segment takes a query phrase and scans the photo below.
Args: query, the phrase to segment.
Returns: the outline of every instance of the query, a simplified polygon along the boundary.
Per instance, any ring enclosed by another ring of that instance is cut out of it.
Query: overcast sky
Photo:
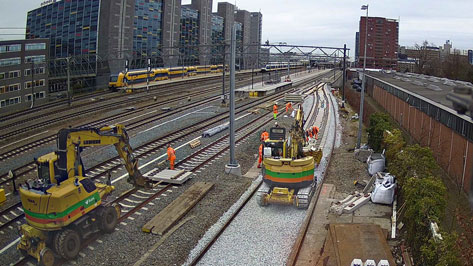
[[[438,46],[444,44],[446,40],[451,40],[455,48],[464,49],[473,49],[473,0],[394,0],[363,1],[353,0],[239,0],[235,2],[239,8],[251,11],[261,11],[263,15],[263,42],[268,40],[272,43],[279,42],[286,42],[290,44],[296,44],[343,47],[345,43],[352,49],[350,55],[354,56],[355,33],[358,29],[360,16],[366,13],[360,10],[362,4],[369,3],[369,16],[378,16],[396,19],[400,19],[399,34],[399,45],[411,46],[426,40]],[[42,0],[1,0],[2,6],[0,13],[0,27],[25,27],[27,11],[39,7]],[[19,34],[10,36],[0,35],[2,39],[14,39],[25,38]],[[5,30],[1,29],[0,34],[13,33],[24,33],[24,30]],[[183,0],[182,4],[189,4],[191,0]],[[216,10],[218,1],[214,1],[214,13]]]

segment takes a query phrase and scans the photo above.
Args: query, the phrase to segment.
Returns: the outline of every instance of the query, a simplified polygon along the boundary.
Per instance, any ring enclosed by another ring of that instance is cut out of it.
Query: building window
[[[40,68],[35,68],[34,74],[37,75],[41,74],[45,74],[45,68],[43,67],[38,67]],[[25,69],[24,74],[24,76],[31,76],[31,69]]]
[[[35,87],[43,87],[45,84],[45,80],[43,79],[41,80],[35,80]],[[31,81],[27,82],[25,82],[25,88],[27,89],[31,88]]]
[[[0,73],[0,80],[6,79],[5,78],[5,73],[1,72],[3,73]]]
[[[8,78],[12,79],[13,78],[17,78],[21,76],[20,72],[21,74],[21,71],[19,70],[15,71],[10,71],[8,74]]]
[[[11,92],[20,90],[20,84],[10,84],[12,85],[8,85],[6,89],[6,92]]]
[[[46,43],[29,43],[31,44],[27,44],[25,45],[25,49],[26,51],[37,50],[45,50],[46,48]]]
[[[0,59],[0,66],[5,66],[20,65],[21,63],[21,58],[19,57],[15,58],[10,58],[4,59]]]
[[[43,91],[39,92],[37,92],[34,94],[34,98],[35,100],[45,98],[45,92]],[[31,100],[31,98],[32,94],[27,94],[26,96],[25,94],[26,102],[30,102]]]
[[[45,55],[38,55],[34,56],[26,56],[25,59],[25,63],[33,63],[31,62],[37,63],[41,63],[45,62]]]
[[[15,52],[21,51],[21,44],[12,44],[10,45],[4,45],[0,46],[0,53]]]
[[[6,87],[4,86],[0,86],[0,94],[2,94],[6,92]]]
[[[15,97],[3,100],[0,101],[0,108],[7,107],[5,106],[13,105],[21,103],[21,97],[19,96],[17,97]]]

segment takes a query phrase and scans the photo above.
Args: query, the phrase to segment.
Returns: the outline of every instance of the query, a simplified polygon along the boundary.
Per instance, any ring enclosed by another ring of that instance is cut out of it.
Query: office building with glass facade
[[[50,86],[55,90],[64,90],[68,57],[72,60],[71,71],[73,82],[82,78],[87,80],[86,86],[106,85],[109,76],[125,70],[125,62],[128,58],[130,69],[146,67],[146,58],[151,58],[152,66],[174,66],[180,64],[205,64],[218,61],[222,52],[213,45],[230,39],[230,30],[235,20],[235,6],[226,2],[218,4],[218,16],[212,13],[212,0],[192,0],[191,4],[182,6],[181,0],[63,0],[49,3],[27,13],[26,39],[46,38],[50,40],[49,54],[52,61],[49,68],[50,74]],[[248,42],[252,25],[249,20],[247,11],[239,10],[239,26],[238,37],[240,48]]]
[[[199,24],[199,13],[198,11],[187,6],[181,6],[181,17],[180,40],[180,46],[179,50],[180,56],[178,64],[181,65],[195,65],[199,63]]]
[[[224,40],[224,18],[220,16],[213,14],[211,20],[212,24],[211,27],[212,31],[211,35],[212,43],[211,53],[212,53],[211,63],[214,64],[223,64]]]

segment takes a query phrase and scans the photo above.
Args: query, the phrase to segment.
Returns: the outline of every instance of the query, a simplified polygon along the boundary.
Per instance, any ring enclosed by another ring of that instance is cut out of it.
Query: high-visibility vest
[[[320,129],[316,126],[313,126],[312,131],[313,129],[313,133],[314,135],[318,134],[319,130]]]
[[[168,147],[167,151],[168,159],[169,160],[175,160],[176,158],[174,149],[172,147]]]
[[[278,112],[278,108],[276,104],[273,106],[273,113],[277,114]]]

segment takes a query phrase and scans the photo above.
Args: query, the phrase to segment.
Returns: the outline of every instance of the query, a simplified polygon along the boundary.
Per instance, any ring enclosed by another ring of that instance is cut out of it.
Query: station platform
[[[253,87],[249,86],[244,87],[236,90],[235,93],[237,97],[243,97],[248,96],[253,98],[262,97],[287,89],[292,87],[292,82],[279,82],[281,83],[273,84],[269,84],[261,85],[260,83],[256,84],[253,85]]]
[[[295,73],[290,75],[290,81],[286,81],[286,76],[281,77],[281,82],[274,84],[266,84],[256,83],[240,88],[235,91],[237,97],[243,97],[248,96],[254,98],[263,97],[292,87],[293,82],[300,82],[300,81],[313,78],[325,72],[323,71],[313,71],[311,72],[301,72]]]

